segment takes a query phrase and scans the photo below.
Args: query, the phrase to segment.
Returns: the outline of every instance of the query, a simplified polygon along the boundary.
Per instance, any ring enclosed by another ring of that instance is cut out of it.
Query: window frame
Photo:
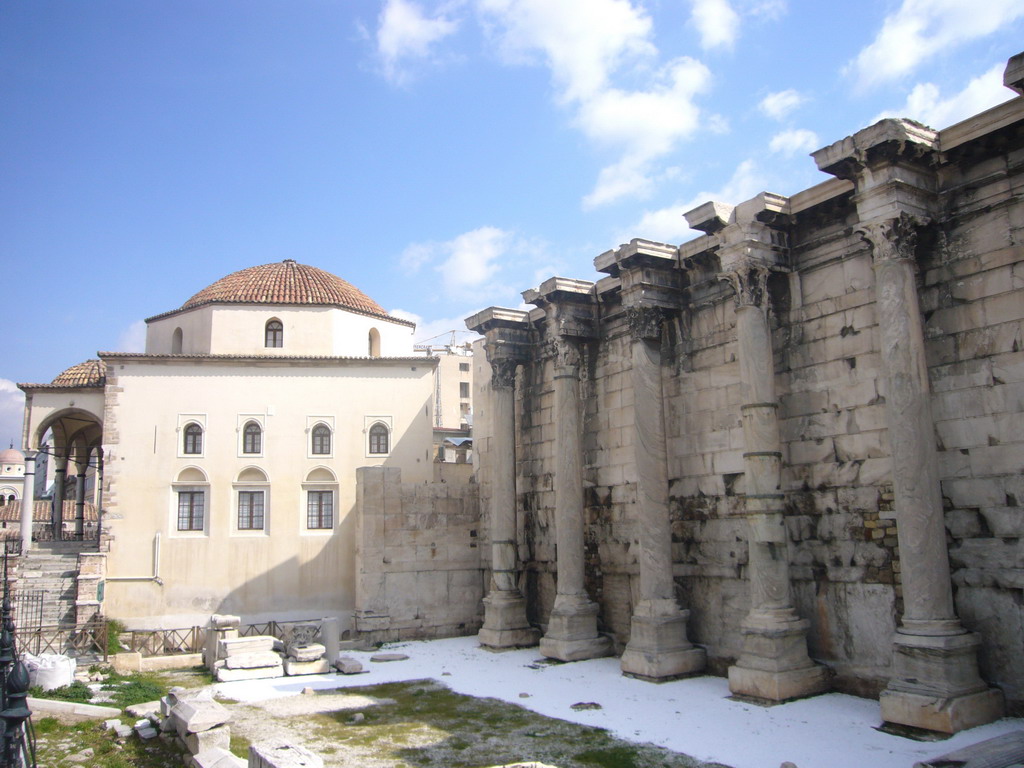
[[[203,439],[205,435],[205,431],[199,423],[195,421],[191,421],[184,426],[182,433],[182,440],[181,451],[182,455],[191,457],[204,455],[205,440]],[[198,434],[198,440],[195,439]],[[191,446],[192,450],[190,450],[190,442]]]
[[[309,532],[316,533],[333,532],[337,522],[337,506],[336,499],[337,493],[335,489],[318,487],[305,488],[305,518],[304,529]],[[326,498],[330,500],[330,525],[310,525],[311,518],[310,504],[315,494],[321,501],[318,505],[318,520],[322,523],[324,518],[322,499]]]
[[[209,441],[209,437],[207,425],[207,414],[203,413],[191,412],[193,413],[178,413],[176,429],[174,437],[176,445],[176,452],[177,458],[184,459],[191,461],[205,456]],[[201,439],[200,452],[196,453],[185,453],[185,430],[194,424],[201,430]]]
[[[364,416],[364,454],[367,459],[382,459],[390,456],[393,450],[394,431],[393,420],[392,416]],[[375,447],[373,439],[373,432],[376,427],[380,427],[387,431],[387,443],[385,451],[370,451]]]
[[[235,519],[235,527],[238,532],[251,533],[262,533],[267,530],[268,490],[264,488],[243,487],[236,490]],[[243,525],[243,499],[250,500],[247,511],[248,515],[247,525]],[[259,508],[258,512],[252,507],[251,502],[259,498]]]
[[[256,419],[248,419],[244,424],[242,428],[242,454],[246,456],[261,456],[263,453],[263,427]],[[254,437],[254,445],[250,445],[250,436]]]
[[[185,536],[196,535],[204,535],[207,530],[209,520],[208,507],[208,487],[194,484],[175,484],[173,489],[174,517],[174,530],[176,534]],[[195,498],[201,499],[201,507],[198,527],[192,524],[185,528],[181,527],[182,521],[182,498],[187,495],[191,500],[188,519],[191,523],[195,523]]]
[[[265,323],[264,330],[264,348],[269,349],[281,349],[284,345],[284,330],[283,323],[279,318],[275,317],[270,319]]]
[[[310,455],[318,458],[333,456],[333,431],[330,426],[323,422],[317,422],[310,431]],[[326,450],[318,450],[318,447],[323,449],[323,445],[318,446],[318,437],[322,443],[324,433],[326,433]]]

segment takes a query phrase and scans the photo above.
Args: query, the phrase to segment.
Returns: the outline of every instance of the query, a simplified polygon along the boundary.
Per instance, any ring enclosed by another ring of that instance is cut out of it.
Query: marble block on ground
[[[250,746],[248,768],[323,768],[323,760],[303,747],[291,744],[282,739],[274,739]]]
[[[189,733],[184,738],[185,745],[191,754],[198,754],[213,748],[221,748],[226,750],[230,749],[230,726],[223,725],[198,733]]]
[[[284,673],[290,676],[297,675],[324,674],[331,671],[330,666],[326,659],[321,658],[311,661],[297,661],[291,658],[284,660]]]
[[[247,761],[234,755],[224,748],[212,748],[194,755],[191,760],[190,765],[193,768],[247,768]]]
[[[240,654],[258,652],[273,651],[277,640],[272,636],[251,636],[221,639],[218,642],[218,658],[225,658]]]
[[[222,668],[216,671],[217,680],[220,682],[233,682],[245,680],[263,679],[280,677],[284,675],[283,665],[279,661],[278,665],[265,667],[245,669],[234,669]]]
[[[274,666],[280,663],[280,657],[275,651],[256,651],[258,652],[242,653],[229,656],[225,661],[224,666],[229,669],[245,669]]]
[[[183,737],[188,733],[193,733],[205,731],[230,721],[230,712],[216,701],[190,700],[180,701],[173,709],[171,716],[174,718],[178,734]]]
[[[288,653],[289,657],[299,662],[306,662],[315,661],[321,658],[325,654],[326,650],[324,645],[317,643],[311,643],[303,645],[290,645]]]
[[[352,674],[359,674],[365,672],[362,663],[352,657],[342,656],[337,659],[334,665],[341,674],[351,675]]]

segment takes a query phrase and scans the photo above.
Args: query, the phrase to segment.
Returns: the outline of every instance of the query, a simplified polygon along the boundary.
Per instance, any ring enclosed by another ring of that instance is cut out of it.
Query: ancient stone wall
[[[829,666],[837,689],[876,696],[892,677],[893,639],[904,610],[886,384],[878,304],[877,254],[860,230],[865,205],[841,172],[828,170],[840,177],[787,199],[771,246],[785,253],[785,268],[773,268],[765,284],[781,447],[781,486],[793,603],[799,616],[810,621],[806,644],[812,658]],[[1024,596],[1024,294],[1024,113],[1018,99],[976,124],[939,133],[932,166],[938,189],[926,190],[934,214],[916,225],[913,251],[956,611],[966,628],[982,637],[978,660],[984,680],[1001,688],[1012,706],[1024,703],[1024,656],[1021,649]],[[732,289],[722,281],[718,239],[705,235],[677,248],[678,301],[662,332],[661,349],[673,564],[677,600],[689,610],[689,639],[707,649],[709,670],[722,673],[743,651],[741,625],[751,608],[747,523],[743,513],[747,481],[742,413],[745,406],[737,349],[737,312]],[[638,592],[637,480],[634,447],[635,409],[652,405],[634,401],[629,332],[618,273],[610,273],[593,287],[597,331],[580,345],[586,580],[587,593],[599,605],[598,628],[612,635],[620,652],[628,639]],[[537,308],[524,317],[534,340],[517,378],[516,460],[523,590],[530,620],[544,629],[556,595],[554,384],[551,315]],[[480,466],[486,468],[491,448],[486,426],[475,434]],[[486,403],[485,375],[480,375],[479,403]],[[488,489],[483,485],[481,504],[488,509]]]
[[[480,626],[484,580],[479,543],[480,517],[476,484],[436,483],[402,483],[399,468],[365,467],[357,470],[357,531],[356,564],[357,586],[355,620],[356,633],[372,642],[457,636],[473,634]]]

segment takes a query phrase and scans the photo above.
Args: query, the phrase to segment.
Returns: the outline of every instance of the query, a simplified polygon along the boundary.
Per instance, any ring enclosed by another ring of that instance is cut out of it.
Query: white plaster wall
[[[107,455],[106,521],[114,538],[111,548],[105,613],[135,626],[184,626],[205,622],[211,613],[236,613],[249,620],[313,618],[336,614],[347,627],[354,601],[354,537],[355,467],[379,465],[400,467],[410,482],[430,480],[432,362],[357,362],[296,367],[272,361],[200,364],[108,358],[112,376],[107,391],[117,391],[117,402],[108,410]],[[259,467],[269,479],[265,532],[236,531],[236,477],[246,467]],[[177,532],[175,479],[185,467],[198,467],[208,477],[205,532]],[[314,467],[328,467],[338,479],[333,532],[306,531],[304,479]],[[366,456],[366,416],[384,416],[394,424],[391,455],[383,458]],[[238,437],[242,414],[255,414],[265,425],[263,456],[240,456]],[[335,425],[332,456],[310,456],[308,445],[311,417],[325,417]],[[180,455],[182,414],[198,415],[205,427],[203,455]],[[154,537],[160,533],[159,573],[163,586],[151,580],[118,581],[126,577],[152,577]]]
[[[182,354],[207,354],[211,352],[211,337],[213,306],[207,305],[185,312],[180,313],[148,323],[145,350],[147,354],[171,354],[173,333],[176,328],[182,328]]]
[[[98,423],[103,423],[104,405],[104,396],[101,391],[85,392],[78,390],[35,392],[32,396],[30,407],[27,411],[28,425],[28,449],[39,450],[42,434],[39,427],[57,412],[69,409],[81,411],[95,419]]]
[[[376,328],[381,338],[381,357],[411,356],[414,327],[333,307],[266,305],[223,305],[213,304],[199,307],[150,322],[147,327],[146,352],[150,354],[170,354],[174,329],[181,327],[183,334],[182,352],[186,354],[215,354],[366,357],[369,352],[368,341],[370,329]],[[280,320],[284,328],[282,348],[265,347],[265,325],[272,319]]]

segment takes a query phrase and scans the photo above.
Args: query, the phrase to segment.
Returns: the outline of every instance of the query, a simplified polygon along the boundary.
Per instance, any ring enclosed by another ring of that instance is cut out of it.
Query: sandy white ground
[[[218,693],[243,703],[299,694],[304,687],[323,689],[432,678],[460,693],[505,700],[548,716],[608,729],[625,740],[653,743],[706,761],[716,761],[737,768],[776,768],[787,759],[801,768],[908,768],[921,759],[935,756],[1023,727],[1024,719],[1008,719],[960,733],[946,741],[923,743],[875,731],[880,722],[877,702],[841,694],[830,694],[767,708],[730,700],[726,680],[715,677],[700,677],[656,685],[623,677],[615,657],[564,664],[546,664],[535,648],[494,654],[480,649],[474,637],[394,644],[385,649],[409,654],[409,660],[385,663],[369,663],[370,652],[346,652],[361,661],[370,673],[352,676],[320,675],[217,684]],[[570,705],[580,702],[598,702],[602,709],[574,711]]]

